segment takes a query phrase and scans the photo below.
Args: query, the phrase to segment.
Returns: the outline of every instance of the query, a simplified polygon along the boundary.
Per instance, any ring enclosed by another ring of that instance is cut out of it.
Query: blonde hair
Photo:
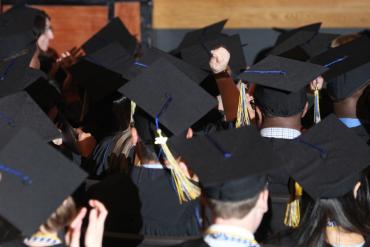
[[[341,46],[354,40],[360,37],[361,37],[361,35],[357,33],[351,33],[353,34],[342,35],[334,39],[331,43],[331,48],[335,48]]]
[[[69,225],[76,216],[77,215],[77,211],[75,203],[72,197],[68,196],[58,208],[47,220],[42,226],[43,227],[48,231],[51,232],[56,232],[60,230]]]

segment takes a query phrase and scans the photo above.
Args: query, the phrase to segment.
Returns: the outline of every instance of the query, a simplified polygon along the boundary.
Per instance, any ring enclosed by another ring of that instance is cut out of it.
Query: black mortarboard
[[[28,7],[22,6],[18,6],[12,8],[0,16],[0,43],[2,48],[0,53],[0,57],[5,57],[18,52],[30,45],[32,43],[36,43],[37,35],[34,29],[35,21],[37,15],[42,15],[43,11],[36,9]]]
[[[171,148],[175,150],[186,162],[199,178],[207,197],[223,201],[238,201],[247,199],[254,196],[263,189],[267,182],[267,177],[271,171],[283,168],[280,158],[272,149],[271,145],[264,139],[260,135],[257,130],[251,127],[242,127],[224,131],[214,132],[207,135],[202,135],[196,136],[188,140],[184,138],[176,137],[171,138],[169,143]]]
[[[269,56],[264,59],[239,75],[240,79],[257,84],[254,94],[256,104],[263,108],[264,111],[274,116],[290,116],[298,113],[302,111],[307,100],[305,91],[306,87],[309,83],[327,70],[327,68],[313,64],[276,56]]]
[[[340,197],[351,191],[358,180],[360,172],[370,164],[370,156],[369,147],[352,131],[344,125],[333,115],[329,115],[328,117],[308,130],[295,140],[282,147],[279,151],[283,158],[287,166],[286,168],[291,176],[296,180],[311,197],[315,199]]]
[[[98,101],[102,99],[106,96],[115,91],[125,83],[125,79],[121,76],[124,75],[126,70],[133,64],[133,60],[126,49],[121,46],[118,42],[112,42],[103,48],[81,58],[75,65],[71,67],[71,71],[73,79],[76,83],[84,88],[91,99]]]
[[[64,199],[72,193],[81,183],[86,178],[86,174],[74,164],[68,160],[60,153],[48,144],[44,143],[38,136],[29,129],[22,129],[10,139],[1,138],[0,161],[0,170],[2,174],[2,178],[0,182],[0,197],[2,198],[0,206],[0,215],[10,223],[20,230],[23,235],[29,235],[35,232],[62,203]]]
[[[330,48],[331,44],[332,41],[339,36],[338,34],[324,33],[317,33],[311,40],[301,46],[302,48],[310,58],[318,55],[325,52]]]
[[[35,45],[31,45],[21,52],[13,56],[11,56],[0,61],[0,96],[3,96],[11,94],[21,90],[26,87],[25,83],[30,83],[29,81],[25,81],[24,78],[27,72],[27,69],[34,54],[35,50]]]
[[[24,89],[45,113],[48,113],[51,108],[57,105],[58,105],[61,100],[61,96],[56,87],[49,82],[49,80],[43,77],[40,77],[35,81]]]
[[[232,70],[236,72],[246,68],[246,62],[239,34],[235,35],[229,36],[221,35],[213,36],[212,39],[206,40],[201,40],[195,45],[185,48],[181,50],[181,56],[183,60],[200,68],[210,71],[209,62],[211,55],[211,50],[220,47],[224,47],[229,51],[230,55],[230,60],[229,65]]]
[[[181,42],[176,50],[179,51],[183,49],[184,48],[197,44],[201,40],[208,40],[215,35],[221,34],[222,31],[225,25],[228,20],[226,19],[221,21],[220,21],[207,26],[200,29],[194,30],[187,33],[185,35]]]
[[[60,137],[60,133],[56,127],[53,123],[48,117],[38,106],[26,92],[20,92],[15,94],[0,98],[0,136],[4,137],[10,132],[21,128],[26,126],[32,130],[40,136],[44,140],[48,142],[56,138]]]
[[[132,56],[136,49],[137,42],[135,38],[129,32],[119,17],[116,17],[94,35],[87,41],[82,45],[82,47],[86,54],[90,54],[102,48],[115,41],[119,42],[122,46],[129,51]]]
[[[120,88],[119,91],[127,97],[134,101],[137,105],[155,119],[158,115],[159,122],[174,134],[178,134],[184,131],[214,107],[217,105],[217,101],[188,77],[173,64],[162,58],[155,62],[144,72],[137,77]]]
[[[201,82],[206,78],[208,74],[204,71],[182,60],[177,58],[172,55],[165,52],[159,49],[153,47],[146,50],[143,55],[136,61],[134,63],[130,71],[135,71],[131,77],[132,78],[128,78],[123,75],[126,79],[132,79],[145,70],[147,67],[160,58],[165,58],[183,72],[191,79],[199,84]]]
[[[307,25],[284,32],[280,35],[279,36],[276,42],[276,44],[275,46],[285,41],[291,37],[297,34],[297,33],[304,32],[318,33],[320,29],[321,25],[321,23],[313,23],[308,25]]]
[[[341,100],[353,94],[357,90],[366,84],[370,78],[368,74],[370,59],[370,39],[365,37],[361,37],[336,48],[329,49],[328,51],[311,59],[311,63],[319,64],[328,67],[329,69],[323,76],[328,82],[328,93],[336,100]]]

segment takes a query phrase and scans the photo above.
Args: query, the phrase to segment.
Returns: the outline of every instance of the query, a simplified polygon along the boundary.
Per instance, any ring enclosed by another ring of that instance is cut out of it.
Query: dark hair
[[[230,201],[226,201],[226,202],[214,199],[207,199],[207,202],[215,217],[223,218],[224,219],[228,219],[232,218],[241,219],[250,213],[250,212],[255,206],[257,202],[260,195],[260,193],[258,193],[258,194],[251,198],[246,199],[241,201],[232,202]]]
[[[365,172],[363,172],[360,179],[361,185],[357,193],[357,197],[355,198],[352,190],[343,196],[336,198],[310,200],[307,205],[303,219],[300,226],[294,234],[294,236],[297,241],[297,246],[314,247],[322,247],[327,246],[326,241],[326,228],[329,220],[334,222],[338,226],[349,232],[357,233],[367,237],[370,233],[370,225],[368,219],[367,221],[370,206],[369,187],[369,181]]]
[[[34,20],[34,26],[33,30],[37,38],[43,34],[46,30],[46,21],[47,19],[51,20],[50,16],[44,11],[42,11],[40,10],[38,14],[36,16]]]

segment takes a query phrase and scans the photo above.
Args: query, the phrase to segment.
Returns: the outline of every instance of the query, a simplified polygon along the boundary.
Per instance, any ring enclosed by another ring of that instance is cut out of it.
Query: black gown
[[[172,185],[172,178],[169,170],[163,169],[152,169],[140,167],[134,167],[129,171],[129,175],[123,174],[115,174],[108,177],[101,182],[91,187],[88,192],[89,198],[95,198],[103,202],[109,212],[106,223],[106,231],[137,234],[142,234],[148,236],[199,236],[201,233],[197,215],[197,211],[199,207],[199,201],[197,200],[181,204],[179,202],[177,194]]]
[[[289,176],[285,173],[280,170],[278,170],[270,175],[271,181],[269,181],[269,210],[264,216],[260,226],[255,234],[257,241],[261,242],[270,237],[280,232],[287,230],[288,228],[284,223],[284,219],[286,207],[290,199],[290,195],[288,186]],[[268,138],[272,145],[274,150],[278,151],[280,147],[288,143],[294,141],[288,139]]]
[[[370,145],[370,134],[367,129],[370,129],[370,127],[368,128],[364,127],[366,126],[361,125],[360,126],[352,128],[351,129],[361,138],[369,145]]]

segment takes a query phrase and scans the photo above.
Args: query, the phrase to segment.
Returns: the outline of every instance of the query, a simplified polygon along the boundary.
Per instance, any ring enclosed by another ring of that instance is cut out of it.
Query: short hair
[[[254,197],[239,201],[222,201],[214,199],[209,198],[208,197],[207,202],[215,217],[224,219],[228,219],[232,218],[241,219],[250,213],[250,212],[255,206],[262,191],[257,194]]]
[[[76,216],[77,214],[76,206],[74,200],[69,195],[63,202],[59,207],[47,220],[42,226],[47,230],[53,232],[59,231],[70,224]]]

